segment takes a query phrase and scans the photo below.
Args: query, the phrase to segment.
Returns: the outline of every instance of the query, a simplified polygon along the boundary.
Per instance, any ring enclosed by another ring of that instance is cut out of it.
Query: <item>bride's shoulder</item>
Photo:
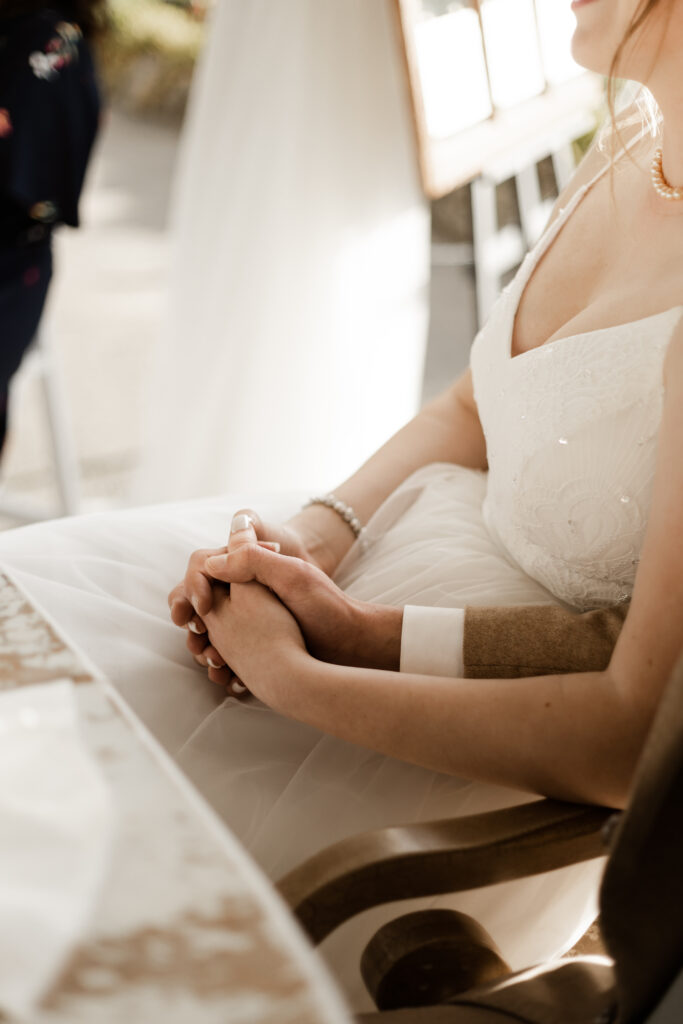
[[[576,192],[589,183],[612,163],[616,162],[625,151],[630,148],[637,137],[643,134],[644,122],[641,106],[634,102],[623,109],[613,120],[609,119],[596,131],[592,141],[565,188],[559,194],[552,211],[550,219],[550,224],[568,204]]]

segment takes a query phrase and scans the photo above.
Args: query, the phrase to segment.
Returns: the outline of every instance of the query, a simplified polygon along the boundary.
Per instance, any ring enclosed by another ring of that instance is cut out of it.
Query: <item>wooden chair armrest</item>
[[[542,800],[479,815],[374,830],[343,840],[314,855],[280,880],[277,887],[311,938],[316,943],[349,918],[373,906],[392,901],[461,891],[544,872],[606,854],[602,829],[614,811],[606,808]]]

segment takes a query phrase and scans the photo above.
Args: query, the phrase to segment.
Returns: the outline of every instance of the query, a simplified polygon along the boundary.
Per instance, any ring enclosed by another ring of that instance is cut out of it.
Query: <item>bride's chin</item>
[[[576,25],[571,42],[571,51],[573,59],[582,67],[602,75],[609,73],[612,58],[616,44],[610,48],[609,37],[614,34],[613,16],[605,21],[604,0],[575,0],[571,5],[576,21]]]
[[[604,38],[600,39],[600,34],[578,25],[571,40],[571,53],[575,62],[585,69],[601,75],[609,75],[613,53],[606,50]]]

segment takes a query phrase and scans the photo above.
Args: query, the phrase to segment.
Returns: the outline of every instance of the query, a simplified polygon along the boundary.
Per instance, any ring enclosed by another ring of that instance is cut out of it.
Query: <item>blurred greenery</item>
[[[597,130],[597,126],[601,119],[596,111],[596,128],[573,141],[574,154],[577,165],[585,154],[590,146],[595,136]]]
[[[204,31],[202,23],[183,7],[154,0],[109,0],[111,34],[120,45],[141,50],[150,50],[185,59],[196,59],[203,40]]]
[[[101,75],[109,96],[133,112],[181,116],[184,110],[193,70],[204,40],[205,27],[189,8],[156,0],[109,0],[109,28],[98,44]]]

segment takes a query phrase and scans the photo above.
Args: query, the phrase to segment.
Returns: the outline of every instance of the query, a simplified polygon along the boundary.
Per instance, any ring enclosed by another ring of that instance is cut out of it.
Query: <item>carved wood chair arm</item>
[[[280,880],[277,887],[313,941],[317,943],[347,919],[371,907],[391,901],[456,892],[544,872],[607,854],[603,828],[614,812],[607,808],[542,800],[484,814],[374,830],[343,840],[314,855]]]

